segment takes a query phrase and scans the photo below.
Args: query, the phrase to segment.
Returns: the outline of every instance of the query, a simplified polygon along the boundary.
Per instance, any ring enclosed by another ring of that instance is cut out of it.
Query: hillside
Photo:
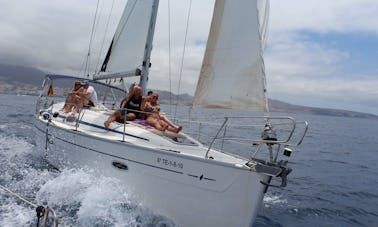
[[[304,106],[295,105],[280,101],[276,100],[272,100],[270,99],[269,101],[269,105],[270,111],[279,112],[301,113],[307,114],[322,115],[334,116],[347,117],[352,117],[367,118],[378,119],[378,116],[373,114],[344,110],[336,109],[324,108],[320,108]]]
[[[0,93],[17,94],[38,95],[42,81],[46,73],[40,70],[30,67],[0,64]],[[378,119],[377,115],[365,113],[343,110],[311,107],[295,105],[277,100],[269,100],[269,106],[270,110],[276,112],[299,113],[334,116],[368,118],[374,118]],[[181,105],[189,105],[193,97],[187,94],[173,95],[167,91],[156,90],[160,95],[160,99],[162,103],[170,103],[171,98],[173,103],[175,104],[177,97]]]
[[[0,64],[0,93],[15,94],[20,94],[35,95],[39,94],[39,91],[45,74],[43,71],[30,67],[19,66],[3,64]]]
[[[35,68],[29,67],[11,65],[3,64],[0,63],[0,81],[1,81],[12,84],[23,83],[32,85],[36,86],[40,86],[43,79],[46,73],[42,71]]]

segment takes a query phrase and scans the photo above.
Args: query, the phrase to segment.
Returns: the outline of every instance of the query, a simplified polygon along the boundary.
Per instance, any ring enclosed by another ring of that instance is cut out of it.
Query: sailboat
[[[291,117],[270,116],[268,109],[263,54],[267,31],[267,21],[269,9],[269,2],[260,0],[236,1],[216,0],[210,32],[193,103],[193,107],[231,109],[263,112],[261,116],[225,116],[205,145],[192,135],[184,131],[177,133],[161,132],[138,121],[128,121],[124,123],[113,123],[109,129],[104,128],[104,121],[113,113],[121,99],[127,94],[127,90],[105,83],[106,79],[137,77],[140,85],[146,92],[150,65],[152,47],[159,0],[129,0],[126,6],[102,66],[102,73],[94,75],[89,82],[96,89],[100,102],[96,107],[81,108],[75,116],[69,116],[61,112],[65,102],[65,96],[73,81],[82,78],[73,76],[49,74],[44,81],[42,90],[37,103],[35,117],[35,128],[41,153],[48,162],[58,169],[90,167],[98,174],[118,178],[141,202],[146,207],[173,220],[178,226],[250,226],[254,221],[266,191],[271,187],[285,187],[287,183],[287,176],[291,171],[287,160],[296,146],[300,145],[306,133],[308,125],[306,121],[298,121]],[[225,149],[232,141],[243,142],[247,148],[240,149],[248,155],[240,155],[233,152],[234,146]],[[230,129],[235,121],[243,124],[243,131],[239,134]],[[250,122],[259,122],[250,126],[258,138],[253,138],[246,128]]]

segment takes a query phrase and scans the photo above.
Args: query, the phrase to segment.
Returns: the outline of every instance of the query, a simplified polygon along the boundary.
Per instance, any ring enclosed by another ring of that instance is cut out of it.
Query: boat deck
[[[64,102],[53,104],[50,112],[57,113],[55,117],[51,115],[51,122],[50,124],[63,129],[81,132],[89,136],[93,136],[102,139],[113,141],[122,141],[137,146],[141,146],[145,148],[156,149],[170,152],[174,152],[195,157],[205,158],[208,148],[186,134],[182,132],[176,133],[165,131],[159,131],[145,123],[145,121],[138,119],[132,121],[128,121],[124,124],[116,122],[113,122],[108,129],[104,127],[104,123],[111,114],[115,111],[104,107],[96,108],[82,109],[81,112],[74,117],[70,113],[66,114],[59,110],[64,106]],[[208,155],[211,158],[218,161],[240,165],[245,165],[247,160],[237,156],[211,149]],[[46,121],[41,115],[39,120]]]

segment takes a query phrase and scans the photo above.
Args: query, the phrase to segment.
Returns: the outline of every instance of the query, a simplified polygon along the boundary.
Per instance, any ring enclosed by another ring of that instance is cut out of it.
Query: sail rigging
[[[122,15],[114,36],[112,40],[106,56],[101,68],[101,72],[108,72],[112,73],[134,71],[142,65],[149,28],[150,20],[150,16],[153,8],[154,0],[129,0]]]
[[[268,1],[261,1],[257,0],[249,1],[233,1],[217,0],[215,4],[213,17],[209,36],[204,58],[193,102],[193,106],[212,108],[236,109],[268,112],[268,107],[266,94],[265,73],[263,57],[266,29],[267,24],[265,20],[268,9]]]
[[[180,121],[190,134],[198,138],[197,140],[182,131],[173,131],[163,127],[158,128],[148,120],[169,122],[164,115],[157,112],[145,112],[147,108],[131,109],[146,114],[148,119],[127,119],[128,111],[123,105],[125,93],[130,92],[97,80],[101,79],[140,75],[140,84],[144,91],[147,84],[153,38],[159,0],[129,0],[110,46],[103,68],[106,74],[80,84],[91,84],[103,102],[91,107],[85,106],[87,98],[81,96],[80,88],[72,93],[72,82],[78,85],[78,77],[59,75],[47,75],[43,84],[43,89],[37,102],[34,121],[38,149],[51,165],[58,169],[86,166],[93,168],[93,173],[115,178],[147,208],[163,216],[167,217],[179,226],[252,226],[265,192],[270,187],[285,187],[291,169],[287,164],[293,148],[300,145],[307,131],[308,122],[297,122],[292,117],[249,116],[225,116],[222,125],[214,117],[215,111],[209,118],[211,122],[191,121],[203,115],[206,111],[188,121]],[[268,0],[216,0],[214,15],[195,99],[197,106],[255,110],[267,111],[267,102],[265,92],[265,71],[263,57],[267,28]],[[272,177],[281,177],[281,185],[271,184]],[[299,124],[303,124],[303,132],[295,133]],[[124,116],[115,121],[111,118],[119,114]],[[192,124],[198,124],[198,131],[196,131]],[[133,93],[131,102],[139,93]],[[273,129],[277,127],[280,136]],[[215,128],[215,136],[210,132]],[[119,106],[124,109],[115,110]],[[287,156],[279,160],[282,155]]]

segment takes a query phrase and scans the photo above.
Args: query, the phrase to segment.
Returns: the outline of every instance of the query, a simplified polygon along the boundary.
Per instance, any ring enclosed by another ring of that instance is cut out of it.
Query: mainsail
[[[221,108],[260,111],[268,112],[268,107],[266,93],[265,71],[264,67],[263,54],[267,28],[267,20],[269,4],[268,0],[229,1],[223,0],[217,0],[215,4],[213,17],[210,32],[202,67],[193,102],[193,106],[212,108]]]
[[[122,73],[135,72],[135,70],[143,64],[144,57],[151,16],[154,0],[129,0],[125,8],[105,59],[101,69],[102,72],[117,73]],[[106,78],[106,75],[104,77],[98,76],[95,79]]]

